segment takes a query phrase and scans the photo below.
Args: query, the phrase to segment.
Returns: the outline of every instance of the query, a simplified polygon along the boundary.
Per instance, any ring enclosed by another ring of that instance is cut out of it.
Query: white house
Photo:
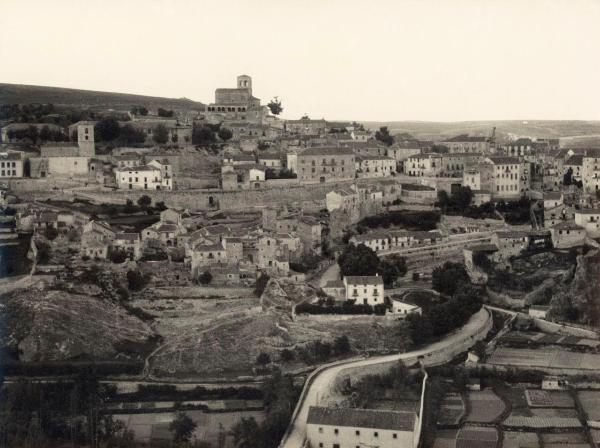
[[[584,228],[589,236],[593,238],[600,236],[600,209],[583,209],[575,212],[575,223],[580,226]]]
[[[417,437],[415,429],[418,424],[418,417],[415,412],[348,408],[334,408],[310,406],[307,418],[307,438],[312,448],[342,448],[367,447],[390,448],[412,448],[416,445]]]
[[[397,299],[392,299],[392,313],[399,318],[404,318],[411,314],[422,314],[422,309],[418,306],[413,304],[407,303]]]
[[[137,190],[173,190],[172,175],[172,170],[171,165],[154,160],[146,165],[117,168],[115,171],[115,175],[118,188],[122,189]]]
[[[528,312],[529,316],[536,318],[543,319],[545,319],[550,308],[549,306],[537,305],[531,305]]]
[[[384,286],[382,277],[377,275],[373,276],[347,276],[343,279],[345,290],[345,300],[353,300],[355,304],[367,304],[372,306],[379,305],[384,303]]]

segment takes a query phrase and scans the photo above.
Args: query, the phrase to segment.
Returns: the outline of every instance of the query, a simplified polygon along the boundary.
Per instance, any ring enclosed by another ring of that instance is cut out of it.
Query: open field
[[[544,407],[567,408],[574,408],[574,403],[573,399],[569,393],[564,391],[553,391],[534,389],[527,389],[525,393],[529,407]]]
[[[436,437],[434,442],[432,448],[456,448],[456,437],[458,433],[458,430],[454,429],[452,430],[436,430]]]
[[[465,420],[469,422],[486,423],[491,423],[501,416],[505,409],[505,403],[490,389],[479,391],[468,391],[468,398],[470,406],[470,411]]]
[[[492,364],[533,367],[543,367],[567,369],[596,370],[600,369],[600,355],[598,354],[571,352],[561,349],[542,349],[538,350],[526,349],[517,349],[502,347],[498,347],[488,361]]]
[[[498,431],[492,427],[486,427],[464,426],[459,431],[456,438],[456,448],[495,448],[499,439]]]
[[[442,401],[440,405],[440,411],[438,415],[438,425],[457,425],[465,414],[466,408],[465,404],[461,395],[456,393],[447,393]]]
[[[225,434],[243,417],[246,418],[254,417],[258,423],[264,421],[264,411],[258,411],[228,412],[208,413],[203,411],[193,410],[185,413],[198,425],[193,435],[199,440],[204,440],[209,442],[216,446],[221,426]],[[125,423],[128,429],[134,430],[136,440],[146,442],[164,440],[171,440],[172,436],[167,427],[174,417],[174,413],[170,412],[163,413],[131,414],[113,414],[114,419]],[[232,447],[233,445],[231,438],[228,434],[227,437],[225,447]]]
[[[581,390],[576,392],[583,409],[586,413],[589,420],[596,421],[600,421],[600,391],[585,391]]]
[[[509,431],[503,431],[503,437],[502,448],[536,448],[540,447],[539,439],[538,438],[538,434],[533,432]]]
[[[568,429],[581,428],[582,426],[578,418],[570,417],[535,417],[516,416],[511,414],[508,418],[503,421],[503,426],[507,427],[539,429]]]

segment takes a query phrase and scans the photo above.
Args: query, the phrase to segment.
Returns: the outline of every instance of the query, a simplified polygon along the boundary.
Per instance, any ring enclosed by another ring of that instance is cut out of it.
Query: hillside
[[[544,138],[558,138],[589,135],[600,135],[600,121],[538,120],[523,121],[519,120],[507,120],[505,121],[480,121],[446,122],[401,121],[379,122],[363,122],[366,127],[375,130],[382,126],[388,126],[392,134],[407,132],[420,139],[427,140],[435,140],[462,134],[480,135],[485,136],[489,135],[493,127],[496,126],[498,139],[501,141],[507,138],[509,133],[521,136],[532,136]]]
[[[0,83],[0,104],[10,104],[51,103],[57,106],[73,106],[97,109],[129,110],[133,106],[144,106],[151,110],[155,110],[159,107],[176,110],[204,110],[204,104],[183,98],[179,99],[119,93],[40,86]]]

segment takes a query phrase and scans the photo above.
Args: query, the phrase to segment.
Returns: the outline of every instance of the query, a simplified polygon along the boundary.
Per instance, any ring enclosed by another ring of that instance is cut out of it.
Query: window
[[[334,430],[334,434],[337,435],[339,434],[339,431],[336,427]]]
[[[356,436],[359,436],[360,435],[360,431],[358,430],[356,430],[355,433]]]
[[[393,433],[392,436],[393,439],[397,439],[397,434],[395,433]]]
[[[378,436],[378,432],[374,432],[374,437],[377,438]]]

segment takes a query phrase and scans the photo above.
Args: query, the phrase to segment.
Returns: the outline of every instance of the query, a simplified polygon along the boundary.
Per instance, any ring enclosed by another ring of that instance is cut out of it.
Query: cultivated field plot
[[[456,440],[456,448],[495,448],[498,442],[499,435],[495,427],[486,427],[464,426],[458,432]]]
[[[496,389],[497,394],[508,404],[510,404],[511,412],[510,416],[533,416],[532,412],[528,405],[525,393],[525,388],[513,385],[499,384]]]
[[[468,391],[468,398],[470,406],[470,411],[466,418],[467,422],[491,423],[501,416],[505,409],[505,404],[490,388],[482,391]]]
[[[589,420],[596,421],[600,421],[600,391],[593,391],[581,390],[577,392],[578,398],[584,410],[587,414]]]
[[[539,438],[537,433],[529,432],[503,431],[503,437],[502,448],[539,448],[540,446]]]
[[[464,414],[466,409],[465,404],[461,395],[457,393],[447,393],[441,403],[437,424],[441,426],[450,425],[457,425]]]
[[[534,417],[553,417],[574,418],[578,418],[579,415],[576,409],[572,408],[535,408],[531,410]]]
[[[561,417],[539,417],[533,416],[531,417],[511,415],[502,423],[505,427],[538,429],[561,428],[565,429],[574,428],[581,428],[582,426],[580,422],[577,418]]]
[[[458,430],[436,430],[436,437],[434,442],[431,448],[456,448],[456,437],[458,433]]]
[[[542,407],[565,408],[574,408],[574,401],[572,397],[568,392],[562,391],[553,391],[534,389],[527,389],[525,393],[529,407]]]
[[[523,349],[499,347],[492,355],[488,361],[493,364],[538,367],[549,367],[569,369],[575,369],[596,370],[600,369],[600,355],[588,353],[578,353],[560,349]]]
[[[570,432],[568,433],[564,433],[542,434],[540,435],[544,448],[555,448],[562,447],[579,448],[590,447],[585,435],[583,432]]]
[[[591,429],[589,430],[593,441],[596,445],[599,445],[600,443],[600,429]]]

